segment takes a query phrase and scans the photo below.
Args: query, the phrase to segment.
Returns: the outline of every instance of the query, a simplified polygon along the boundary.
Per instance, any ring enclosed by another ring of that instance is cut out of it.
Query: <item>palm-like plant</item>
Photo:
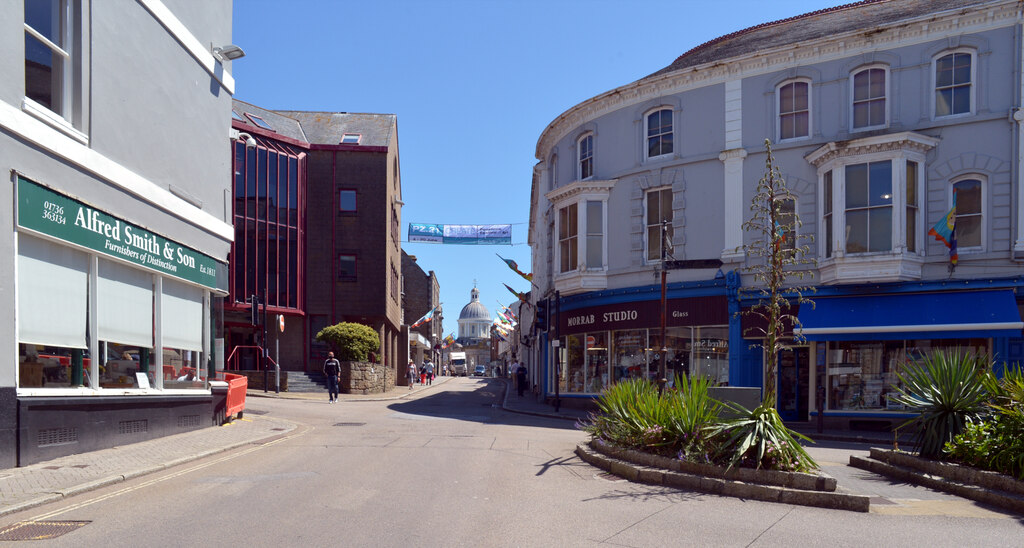
[[[900,381],[894,400],[920,414],[898,428],[916,427],[915,442],[921,456],[933,458],[939,457],[944,446],[964,430],[965,425],[981,419],[987,412],[987,402],[988,392],[985,388],[986,372],[990,369],[987,357],[957,349],[935,352],[907,365],[897,375]]]
[[[710,396],[709,388],[712,384],[711,378],[699,376],[688,376],[684,374],[675,378],[674,389],[665,392],[663,398],[667,416],[666,435],[677,442],[680,458],[695,458],[704,459],[710,447],[707,432],[710,427],[718,423],[722,404]]]
[[[751,410],[733,402],[725,404],[733,411],[738,414],[738,418],[728,420],[709,429],[710,434],[723,437],[720,447],[720,457],[728,460],[728,468],[744,462],[758,468],[764,468],[794,471],[807,471],[818,468],[817,464],[801,445],[799,440],[814,443],[811,439],[786,427],[771,401],[765,400],[757,407]]]

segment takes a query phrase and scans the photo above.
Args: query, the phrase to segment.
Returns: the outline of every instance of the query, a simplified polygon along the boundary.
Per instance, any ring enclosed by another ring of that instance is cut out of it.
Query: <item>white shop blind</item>
[[[100,259],[98,271],[97,292],[98,335],[100,340],[153,349],[153,280],[151,274],[128,266]]]
[[[167,348],[202,351],[203,301],[203,290],[197,287],[184,284],[168,278],[164,278],[161,305],[161,323],[163,339],[163,346]]]
[[[88,255],[77,250],[24,234],[18,234],[18,340],[23,343],[86,349],[88,278]]]

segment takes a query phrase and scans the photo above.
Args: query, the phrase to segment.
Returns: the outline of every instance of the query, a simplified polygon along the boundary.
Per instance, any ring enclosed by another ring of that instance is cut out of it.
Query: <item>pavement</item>
[[[300,425],[280,418],[244,413],[242,417],[218,427],[211,427],[123,446],[72,455],[28,466],[0,470],[0,517],[163,470],[250,444],[267,443],[296,429]],[[587,417],[588,411],[563,406],[556,412],[553,406],[538,401],[531,395],[517,396],[507,380],[499,379],[506,387],[503,408],[508,411],[528,415],[578,421]],[[436,391],[455,377],[437,377],[431,385],[416,385],[411,389],[399,387],[385,394],[340,394],[340,401],[387,401],[408,399]],[[327,392],[301,393],[279,393],[250,390],[246,398],[283,398],[327,402]],[[865,445],[848,449],[829,448],[828,460],[836,464],[849,461],[847,453],[867,454]],[[850,440],[849,432],[827,432],[826,436],[851,441],[869,441],[884,447],[892,446],[891,436],[886,440],[883,435],[870,439]]]

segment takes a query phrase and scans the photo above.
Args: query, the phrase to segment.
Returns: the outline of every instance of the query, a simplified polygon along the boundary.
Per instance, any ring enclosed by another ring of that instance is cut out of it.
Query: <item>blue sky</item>
[[[403,241],[409,223],[512,224],[512,246],[481,246],[402,243],[425,271],[433,270],[440,281],[446,333],[457,331],[457,318],[476,280],[483,304],[494,314],[500,301],[506,305],[516,300],[501,283],[526,292],[530,284],[511,271],[494,253],[516,261],[522,270],[532,272],[527,238],[531,180],[537,138],[551,121],[578,102],[644,77],[670,64],[677,56],[704,42],[740,29],[844,3],[812,0],[676,0],[518,0],[377,0],[366,2],[334,0],[234,0],[233,42],[245,49],[246,57],[233,63],[237,98],[270,109],[392,113],[397,115],[403,194]]]

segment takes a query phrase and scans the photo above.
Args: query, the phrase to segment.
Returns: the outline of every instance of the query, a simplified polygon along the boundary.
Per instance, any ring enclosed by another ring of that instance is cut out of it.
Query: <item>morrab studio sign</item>
[[[627,329],[655,328],[660,326],[660,300],[651,300],[583,308],[561,312],[559,329],[561,335],[598,331],[613,331]],[[705,296],[682,299],[671,299],[666,301],[666,327],[718,325],[729,324],[728,303],[725,296]]]
[[[92,208],[85,204],[18,176],[18,226],[156,271],[217,290],[216,259],[157,235],[142,228]]]

